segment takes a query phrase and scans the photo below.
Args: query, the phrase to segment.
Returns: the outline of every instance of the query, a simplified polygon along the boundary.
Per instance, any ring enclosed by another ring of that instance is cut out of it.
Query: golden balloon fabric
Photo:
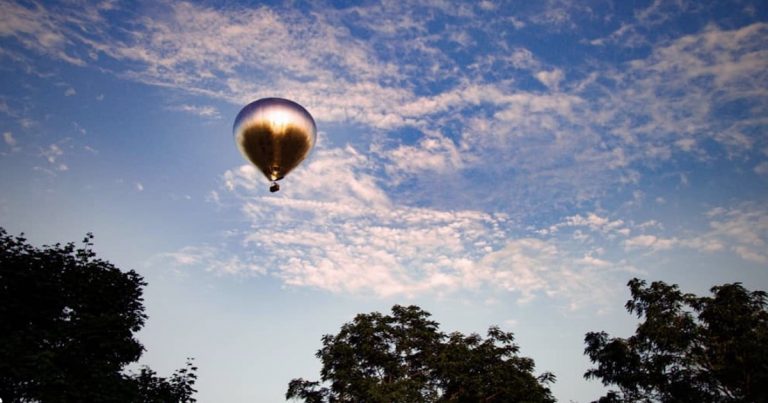
[[[279,98],[265,98],[253,102],[244,107],[236,118],[233,129],[236,142],[241,153],[261,171],[269,180],[274,182],[281,179],[301,163],[309,154],[316,141],[316,126],[313,118],[302,106],[290,100]],[[273,191],[280,188],[273,184]]]

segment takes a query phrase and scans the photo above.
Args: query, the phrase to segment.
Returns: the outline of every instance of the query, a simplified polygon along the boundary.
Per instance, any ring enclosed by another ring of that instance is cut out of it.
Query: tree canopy
[[[0,227],[0,398],[4,402],[194,402],[196,370],[191,361],[168,377],[161,377],[146,365],[131,373],[125,367],[138,361],[145,349],[135,336],[147,320],[142,297],[145,280],[133,270],[125,272],[95,255],[90,233],[79,248],[72,243],[37,248],[28,244],[23,236],[11,237]],[[612,389],[597,402],[768,402],[768,293],[748,290],[738,283],[715,286],[708,297],[682,293],[676,285],[632,279],[628,284],[631,296],[624,307],[641,320],[634,334],[627,338],[611,337],[605,332],[587,332],[585,353],[594,365],[583,375],[588,379],[597,379]],[[377,312],[358,315],[335,335],[323,335],[321,349],[315,354],[322,362],[319,381],[292,379],[285,397],[310,403],[339,402],[555,402],[548,385],[556,379],[549,371],[535,376],[533,359],[520,356],[513,334],[492,326],[485,335],[442,332],[429,313],[418,307],[395,305],[388,316]]]
[[[768,313],[766,309],[766,293],[762,291],[750,292],[738,283],[712,287],[712,297],[699,297],[681,292],[677,286],[654,281],[649,287],[645,281],[634,279],[628,282],[632,297],[626,304],[626,310],[642,319],[633,335],[628,338],[610,338],[606,332],[591,332],[586,335],[585,353],[596,366],[585,373],[584,377],[600,379],[605,386],[618,386],[598,401],[607,402],[768,402]]]
[[[97,258],[92,249],[92,235],[86,236],[82,249],[71,243],[37,248],[28,244],[25,238],[10,236],[0,227],[0,398],[4,402],[29,401],[54,402],[120,402],[133,401],[152,402],[193,401],[196,368],[188,361],[187,366],[177,371],[169,378],[160,377],[148,367],[142,367],[138,373],[126,373],[125,366],[139,360],[144,348],[134,335],[146,322],[142,296],[143,288],[146,284],[141,276],[134,271],[123,272],[109,262]]]
[[[352,322],[344,324],[338,334],[322,336],[323,347],[315,355],[323,362],[319,381],[291,380],[286,395],[286,399],[299,399],[309,403],[332,402],[555,402],[547,385],[555,380],[554,375],[545,373],[537,377],[533,375],[534,360],[518,356],[519,348],[514,342],[513,334],[491,326],[485,339],[476,334],[464,335],[458,332],[447,334],[440,332],[438,323],[429,319],[430,314],[415,306],[404,307],[397,305],[392,308],[392,315],[383,315],[377,312],[357,315]]]

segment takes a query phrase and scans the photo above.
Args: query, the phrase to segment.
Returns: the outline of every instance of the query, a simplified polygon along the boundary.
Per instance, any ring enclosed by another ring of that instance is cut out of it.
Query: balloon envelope
[[[271,181],[276,181],[281,179],[303,161],[308,155],[316,141],[316,126],[313,118],[302,106],[290,100],[279,98],[265,98],[253,102],[245,106],[236,117],[233,130],[237,145],[242,154],[251,162]]]

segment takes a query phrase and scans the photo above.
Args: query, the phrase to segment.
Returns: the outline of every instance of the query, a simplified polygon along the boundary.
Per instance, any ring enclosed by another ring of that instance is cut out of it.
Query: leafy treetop
[[[606,332],[591,332],[586,335],[585,353],[596,366],[583,375],[589,379],[600,379],[605,386],[618,386],[598,401],[607,402],[768,402],[768,313],[766,309],[766,293],[762,291],[749,292],[739,283],[712,287],[712,297],[698,297],[692,294],[683,294],[676,286],[654,281],[649,287],[646,282],[635,278],[628,283],[632,297],[626,304],[626,310],[642,319],[634,335],[627,338],[610,338]]]
[[[141,401],[150,402],[193,401],[196,368],[190,362],[170,378],[159,377],[146,366],[137,374],[126,374],[123,368],[138,360],[145,349],[133,334],[141,329],[147,318],[144,310],[142,294],[146,282],[134,271],[123,272],[109,262],[97,258],[92,249],[93,236],[89,233],[80,249],[72,243],[37,248],[28,244],[23,236],[11,237],[0,227],[0,397],[2,401],[81,402],[88,401],[111,402]]]
[[[295,379],[289,383],[286,399],[299,399],[308,403],[339,402],[555,402],[546,384],[555,380],[554,375],[546,373],[538,377],[533,376],[534,363],[532,359],[519,356],[512,333],[503,332],[497,327],[490,328],[485,339],[475,333],[467,336],[457,332],[447,335],[439,331],[438,323],[429,319],[430,314],[415,306],[404,307],[397,305],[392,308],[392,315],[383,315],[377,312],[357,315],[352,322],[344,324],[338,334],[322,336],[323,347],[316,353],[322,362],[321,382]]]

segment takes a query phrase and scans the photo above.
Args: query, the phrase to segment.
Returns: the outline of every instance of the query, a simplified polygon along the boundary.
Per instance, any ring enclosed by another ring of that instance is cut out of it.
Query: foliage
[[[457,333],[446,335],[438,330],[438,323],[429,319],[430,314],[415,306],[404,307],[396,305],[392,309],[392,315],[383,315],[377,312],[357,315],[351,323],[344,324],[337,335],[322,336],[323,347],[316,354],[322,360],[321,383],[296,378],[289,383],[286,399],[299,399],[309,403],[332,402],[554,402],[546,384],[555,380],[549,372],[537,378],[533,375],[534,363],[530,358],[519,357],[512,333],[506,333],[495,327],[490,327],[486,340],[474,333],[468,336]]]
[[[130,378],[136,385],[135,391],[136,395],[131,400],[141,402],[195,402],[193,396],[196,391],[193,387],[194,382],[197,377],[195,373],[197,367],[193,366],[191,357],[187,359],[186,367],[176,370],[169,379],[158,377],[156,373],[147,366],[142,367],[139,373],[134,375]]]
[[[766,293],[761,291],[750,292],[738,283],[712,287],[713,297],[701,297],[681,293],[676,285],[654,282],[648,287],[645,281],[634,279],[628,283],[632,298],[626,303],[626,310],[644,320],[639,324],[634,335],[628,338],[609,338],[605,332],[591,332],[586,335],[585,353],[596,366],[585,373],[584,377],[601,379],[603,384],[618,386],[619,390],[609,392],[599,402],[749,402],[768,401],[768,313],[766,309]]]
[[[0,227],[0,398],[5,402],[26,401],[59,402],[192,401],[195,368],[188,363],[187,368],[177,371],[170,380],[158,377],[147,367],[138,374],[125,374],[125,366],[138,360],[145,348],[133,335],[144,325],[146,318],[141,291],[146,284],[140,275],[133,271],[123,272],[110,263],[97,258],[91,248],[93,236],[89,233],[80,249],[72,243],[37,248],[27,244],[25,237],[11,237]]]

